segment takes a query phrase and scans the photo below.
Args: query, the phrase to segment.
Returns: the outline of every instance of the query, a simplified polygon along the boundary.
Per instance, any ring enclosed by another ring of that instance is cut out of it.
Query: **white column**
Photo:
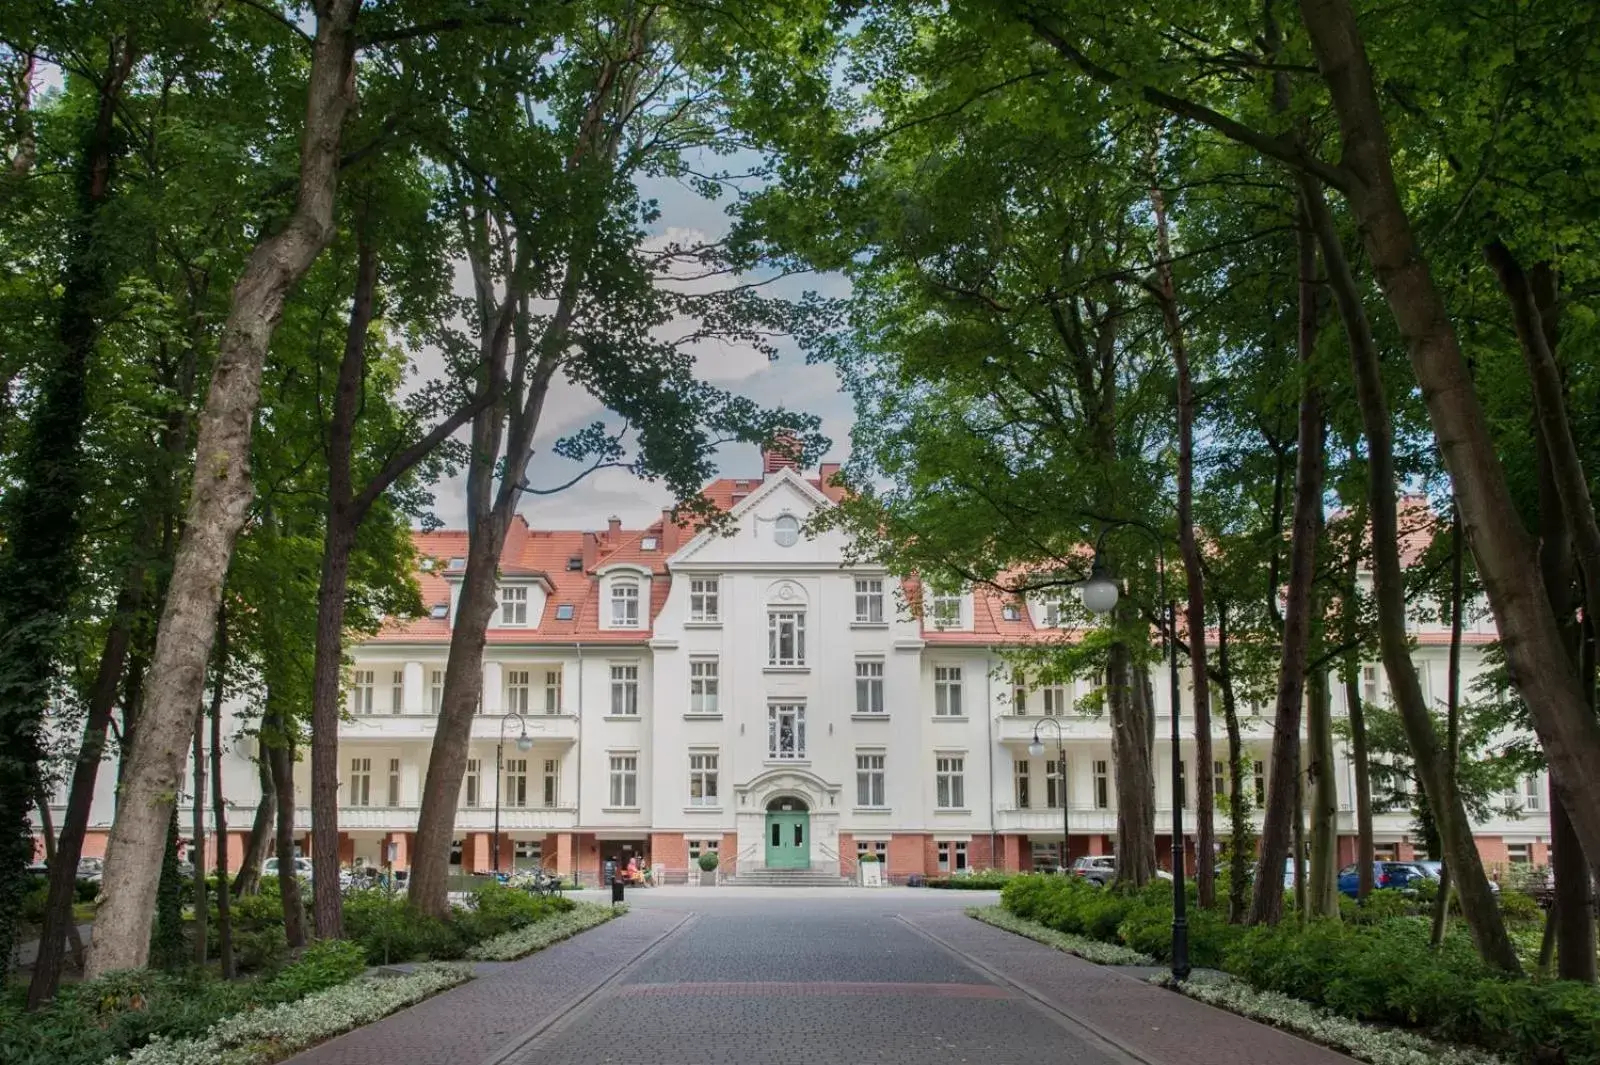
[[[498,713],[504,710],[504,696],[502,682],[502,666],[499,662],[485,661],[483,665],[483,682],[482,705],[484,711]]]
[[[403,707],[404,713],[425,713],[428,708],[423,689],[423,667],[421,663],[408,661],[404,664],[402,685]]]

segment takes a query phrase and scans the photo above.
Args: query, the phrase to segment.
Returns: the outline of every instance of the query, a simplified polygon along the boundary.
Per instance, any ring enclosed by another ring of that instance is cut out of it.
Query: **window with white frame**
[[[563,697],[563,673],[560,668],[546,670],[544,674],[544,710],[547,715],[555,715],[562,713]]]
[[[1110,787],[1109,766],[1107,760],[1095,760],[1093,767],[1094,799],[1096,809],[1110,809]]]
[[[352,758],[349,784],[348,805],[355,807],[365,807],[371,805],[371,758]]]
[[[932,594],[929,613],[935,628],[942,629],[958,628],[961,624],[962,594],[958,591],[934,590]]]
[[[392,674],[391,701],[391,713],[396,714],[402,713],[404,709],[404,670],[393,670]]]
[[[962,669],[958,666],[935,666],[935,716],[958,717],[962,715]]]
[[[463,801],[465,806],[469,808],[477,808],[480,804],[481,790],[481,763],[479,759],[469,757],[463,783]]]
[[[544,759],[543,764],[542,791],[542,804],[546,809],[558,807],[560,798],[560,759]]]
[[[1030,784],[1030,763],[1025,760],[1015,760],[1014,765],[1015,793],[1017,809],[1022,810],[1030,809],[1031,805]]]
[[[1062,627],[1063,621],[1063,605],[1059,598],[1053,597],[1044,600],[1042,613],[1043,619],[1043,627],[1052,629]]]
[[[1520,843],[1507,843],[1507,861],[1513,865],[1530,865],[1532,860],[1532,849],[1529,843],[1524,842]]]
[[[800,520],[793,515],[784,513],[774,520],[773,526],[775,543],[783,547],[789,547],[797,543],[801,529]]]
[[[1022,670],[1014,670],[1012,675],[1011,688],[1011,699],[1014,715],[1024,716],[1027,712],[1028,692],[1025,675]]]
[[[964,769],[964,757],[956,755],[938,755],[936,759],[936,807],[943,809],[965,809]]]
[[[857,787],[856,806],[866,808],[881,808],[886,806],[885,773],[885,754],[877,751],[863,751],[856,754],[856,781]]]
[[[1047,716],[1066,716],[1068,707],[1068,695],[1066,687],[1062,685],[1051,685],[1042,689],[1043,701],[1043,714]]]
[[[720,661],[713,657],[704,657],[690,659],[690,713],[713,714],[719,713]]]
[[[884,660],[875,658],[858,658],[855,663],[856,689],[856,714],[881,714],[885,712],[884,689]]]
[[[525,807],[527,803],[527,758],[515,758],[504,761],[505,773],[503,792],[503,803],[509,807]]]
[[[881,840],[867,840],[856,838],[856,855],[858,866],[865,855],[872,854],[880,865],[887,869],[888,845],[887,841]]]
[[[937,846],[937,868],[939,872],[950,873],[959,873],[968,870],[968,843],[964,841],[938,841]]]
[[[430,670],[429,706],[431,713],[438,714],[441,710],[444,681],[444,670]]]
[[[526,626],[528,622],[528,587],[519,585],[507,585],[500,588],[500,625],[517,627]]]
[[[387,796],[387,806],[396,807],[400,805],[401,780],[400,759],[391,757],[388,761]]]
[[[775,667],[804,667],[806,659],[805,636],[805,615],[802,611],[782,610],[769,611],[768,636],[768,665]]]
[[[1379,683],[1378,678],[1378,669],[1376,665],[1367,665],[1362,667],[1362,685],[1361,698],[1366,705],[1375,705],[1378,700]]]
[[[1538,775],[1534,774],[1523,778],[1522,785],[1522,804],[1525,811],[1530,812],[1541,811],[1543,798]]]
[[[609,805],[616,808],[633,808],[637,806],[637,772],[638,760],[636,754],[610,755],[609,760],[610,770]]]
[[[1254,796],[1255,806],[1260,807],[1265,805],[1267,791],[1265,766],[1263,761],[1253,760]]]
[[[637,628],[640,624],[640,613],[639,609],[640,589],[637,581],[630,579],[615,579],[611,585],[611,621],[614,628]]]
[[[1223,796],[1226,792],[1226,781],[1224,773],[1225,769],[1224,763],[1220,761],[1213,761],[1213,791],[1215,796]]]
[[[855,622],[865,624],[882,624],[885,620],[883,580],[875,578],[859,578],[854,581]]]
[[[610,714],[614,716],[638,716],[639,681],[638,677],[639,669],[637,665],[612,665],[610,669],[611,687]]]
[[[690,782],[689,801],[690,806],[713,807],[719,806],[718,771],[719,755],[713,752],[691,752],[689,756]]]
[[[1062,779],[1062,772],[1063,764],[1055,760],[1048,760],[1045,766],[1046,777],[1047,807],[1051,809],[1060,809],[1062,805],[1062,798],[1065,793]]]
[[[769,705],[768,734],[768,758],[776,760],[804,759],[806,754],[805,708],[803,704],[775,703]]]
[[[715,838],[709,839],[691,839],[686,841],[690,863],[697,863],[703,853],[718,854],[719,850],[720,840]]]
[[[371,670],[355,670],[352,675],[351,702],[351,713],[369,716],[373,711],[375,673]]]
[[[720,579],[714,576],[690,578],[690,620],[697,622],[715,622],[720,620]]]
[[[531,673],[526,670],[511,670],[506,673],[506,711],[525,715],[530,707]]]

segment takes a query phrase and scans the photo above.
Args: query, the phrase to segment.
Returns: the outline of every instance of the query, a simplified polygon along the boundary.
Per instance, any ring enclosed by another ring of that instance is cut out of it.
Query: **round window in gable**
[[[784,514],[776,519],[774,525],[774,535],[775,541],[779,546],[786,547],[793,546],[799,538],[800,526],[799,520],[792,515]]]

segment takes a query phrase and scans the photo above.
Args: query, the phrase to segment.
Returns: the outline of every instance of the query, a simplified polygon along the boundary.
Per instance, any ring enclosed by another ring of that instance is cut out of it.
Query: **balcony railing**
[[[339,827],[341,831],[415,831],[421,807],[414,805],[388,806],[342,806],[338,810]],[[500,812],[500,827],[502,832],[550,830],[569,830],[577,826],[577,809],[570,807],[514,807],[502,805]],[[494,826],[494,807],[490,806],[457,808],[455,826],[457,831],[492,831]],[[307,807],[299,807],[296,811],[295,825],[297,830],[304,831],[311,828],[311,813]]]
[[[394,713],[376,712],[371,714],[349,715],[340,722],[339,739],[389,741],[415,739],[431,739],[437,726],[438,714],[415,712]],[[541,712],[530,712],[521,715],[526,724],[529,736],[537,744],[550,742],[567,743],[575,742],[579,735],[578,717],[572,713],[549,714]],[[505,715],[497,710],[475,714],[472,724],[472,737],[474,741],[499,740]],[[518,731],[514,721],[506,724],[505,734],[508,745],[517,736]]]
[[[1021,831],[1060,834],[1064,815],[1060,807],[1026,809],[1008,808],[997,810],[995,815],[996,829],[1000,831]],[[1073,806],[1070,812],[1070,828],[1074,835],[1081,833],[1092,834],[1116,832],[1116,810]]]

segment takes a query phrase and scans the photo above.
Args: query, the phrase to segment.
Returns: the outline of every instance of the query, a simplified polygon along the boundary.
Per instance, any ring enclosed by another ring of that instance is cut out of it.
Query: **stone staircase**
[[[835,864],[831,868],[814,864],[808,869],[770,869],[759,867],[743,868],[734,876],[724,880],[725,884],[732,886],[787,887],[835,887],[850,886],[852,881],[840,875]]]

